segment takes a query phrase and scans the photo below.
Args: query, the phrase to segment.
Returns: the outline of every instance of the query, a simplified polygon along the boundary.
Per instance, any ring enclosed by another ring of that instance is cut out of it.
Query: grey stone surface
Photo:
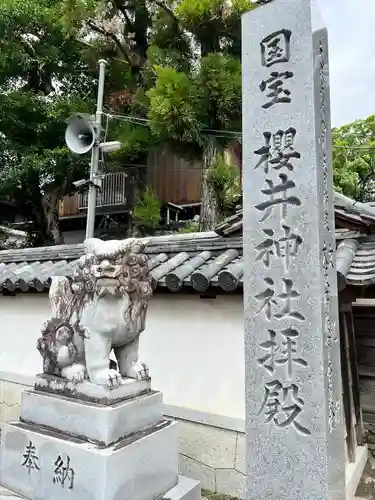
[[[163,415],[162,396],[161,392],[153,392],[146,395],[120,402],[113,405],[100,405],[84,402],[64,397],[30,390],[23,393],[21,397],[21,409],[20,416],[21,420],[30,423],[46,426],[53,429],[93,441],[103,445],[108,445],[132,433],[154,424],[161,420]]]
[[[216,490],[222,494],[226,494],[239,499],[245,499],[245,490],[246,476],[242,473],[232,469],[218,469],[216,472]]]
[[[237,433],[232,431],[212,427],[185,421],[179,421],[180,453],[199,462],[214,468],[234,468],[236,452]]]
[[[168,420],[164,420],[153,427],[120,442],[114,446],[102,449],[92,444],[60,434],[48,431],[40,427],[17,423],[5,424],[2,433],[2,446],[0,458],[1,481],[3,486],[31,500],[93,500],[149,500],[162,495],[177,484],[178,476],[178,440],[176,424]]]
[[[178,478],[178,484],[170,490],[164,494],[161,500],[200,500],[201,496],[200,485],[198,481],[179,475]]]
[[[215,469],[193,459],[180,454],[179,461],[179,472],[184,475],[200,481],[201,487],[207,490],[212,491],[216,491],[216,473]]]
[[[161,498],[161,500],[200,500],[201,496],[200,490],[200,486],[199,482],[189,478],[180,475],[178,477],[178,481],[177,485],[173,487],[164,494]],[[26,497],[22,497],[0,486],[0,500],[19,500]]]
[[[25,497],[22,497],[0,486],[0,500],[18,500]]]
[[[242,433],[238,433],[237,435],[236,456],[235,465],[234,469],[244,474],[246,474],[246,435]]]
[[[341,400],[341,375],[337,307],[331,151],[328,55],[327,31],[322,25],[310,0],[276,0],[245,14],[243,22],[243,51],[244,237],[245,270],[244,287],[246,366],[247,478],[246,499],[301,500],[345,499],[344,446],[344,431]]]
[[[145,380],[137,380],[129,378],[122,379],[122,383],[119,387],[109,388],[91,383],[87,381],[82,382],[77,384],[69,381],[61,377],[43,374],[37,376],[35,384],[35,390],[59,395],[84,401],[96,403],[103,405],[111,405],[121,401],[139,396],[145,394],[151,390],[151,379]]]

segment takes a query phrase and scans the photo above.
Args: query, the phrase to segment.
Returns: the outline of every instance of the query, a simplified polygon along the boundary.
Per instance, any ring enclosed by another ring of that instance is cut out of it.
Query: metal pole
[[[95,218],[96,208],[96,199],[97,189],[95,185],[97,181],[97,175],[99,163],[100,143],[100,134],[102,122],[105,75],[105,67],[107,63],[105,60],[99,60],[99,78],[98,87],[97,106],[95,118],[95,126],[97,137],[94,145],[92,149],[90,172],[90,183],[88,197],[88,199],[86,233],[86,239],[94,237]]]

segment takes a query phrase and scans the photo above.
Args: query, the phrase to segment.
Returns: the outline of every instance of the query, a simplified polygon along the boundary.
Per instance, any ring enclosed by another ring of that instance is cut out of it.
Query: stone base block
[[[96,385],[86,381],[76,384],[57,376],[43,374],[37,376],[34,386],[36,391],[51,393],[84,401],[105,405],[111,405],[123,400],[133,398],[150,392],[151,388],[151,379],[142,380],[138,380],[127,378],[123,378],[120,386],[111,388]]]
[[[163,407],[162,394],[158,392],[151,392],[145,395],[110,405],[100,405],[77,400],[48,393],[44,393],[33,390],[28,390],[21,395],[21,408],[20,417],[22,422],[40,425],[90,441],[94,442],[100,445],[107,446],[132,433],[139,431],[156,423],[163,418]]]
[[[0,475],[2,486],[31,500],[126,500],[152,500],[163,495],[178,484],[178,437],[176,424],[168,419],[164,419],[155,425],[118,442],[113,446],[104,448],[64,434],[54,432],[38,426],[16,422],[5,424],[3,428],[0,458]]]
[[[159,500],[200,500],[201,498],[200,486],[199,482],[179,475],[177,485],[165,493]],[[23,498],[7,489],[0,487],[0,500],[18,500]]]
[[[160,500],[200,500],[201,496],[201,490],[199,481],[194,480],[180,475],[178,478],[178,484],[170,490],[164,494]]]

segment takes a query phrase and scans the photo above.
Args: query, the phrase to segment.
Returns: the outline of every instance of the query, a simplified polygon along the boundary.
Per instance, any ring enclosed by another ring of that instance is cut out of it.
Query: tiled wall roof
[[[242,253],[242,237],[234,238],[225,238],[211,232],[182,235],[173,235],[151,238],[146,248],[150,260],[149,264],[155,287],[161,287],[174,292],[188,288],[203,294],[212,286],[221,291],[230,292],[242,287],[244,264]],[[53,276],[72,276],[79,259],[84,252],[84,244],[76,244],[41,248],[6,251],[0,251],[0,289],[12,291],[47,290]],[[358,285],[375,283],[375,240],[371,242],[370,237],[357,239],[350,237],[347,233],[347,238],[342,240],[338,247],[337,256],[337,267],[341,289],[348,284]]]

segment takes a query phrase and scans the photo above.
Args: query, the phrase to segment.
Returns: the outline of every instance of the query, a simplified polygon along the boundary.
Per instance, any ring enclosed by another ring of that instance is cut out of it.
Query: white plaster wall
[[[155,295],[150,302],[146,330],[142,336],[141,345],[141,356],[150,368],[154,388],[163,391],[165,404],[200,412],[243,420],[245,415],[244,404],[244,370],[243,309],[241,296],[222,296],[215,299],[201,299],[197,296],[178,294],[170,296]],[[41,371],[41,358],[35,347],[41,326],[49,316],[50,312],[47,294],[19,294],[14,297],[0,296],[0,372],[32,376]],[[172,416],[178,416],[178,408],[171,411]],[[200,421],[198,412],[193,420]]]

